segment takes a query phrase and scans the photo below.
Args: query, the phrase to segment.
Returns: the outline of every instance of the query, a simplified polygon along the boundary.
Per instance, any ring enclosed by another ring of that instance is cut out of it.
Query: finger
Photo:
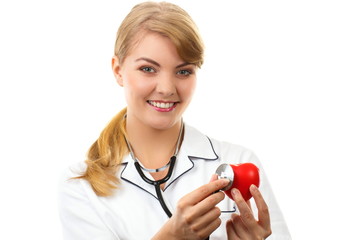
[[[212,182],[218,180],[218,175],[217,174],[213,174],[211,177],[210,181],[208,182]]]
[[[247,204],[251,211],[252,209],[252,208],[250,200],[246,201]]]
[[[204,228],[201,230],[201,234],[198,234],[203,237],[200,239],[204,239],[206,238],[210,235],[220,226],[222,222],[220,218],[218,218],[216,219]]]
[[[196,220],[193,224],[192,228],[200,231],[206,229],[204,228],[209,228],[212,223],[216,221],[220,217],[221,213],[220,209],[217,207],[215,207],[202,216],[196,219]]]
[[[234,188],[232,190],[233,197],[236,204],[239,210],[240,214],[240,216],[243,222],[248,229],[252,229],[257,226],[257,222],[255,219],[252,211],[249,207],[245,200],[243,198],[241,194],[238,189]]]
[[[195,205],[190,211],[190,214],[187,220],[197,219],[206,214],[210,211],[215,208],[215,206],[225,198],[225,194],[223,192],[219,192],[215,194],[212,194],[200,202]]]
[[[248,231],[247,227],[244,224],[242,220],[240,215],[236,214],[233,214],[232,216],[232,220],[235,232],[236,232],[236,235],[242,239],[246,239],[248,235],[247,233]]]
[[[229,240],[236,240],[241,239],[237,236],[233,221],[231,220],[233,219],[230,219],[227,221],[226,228],[228,239]]]
[[[225,187],[229,184],[229,180],[225,179],[220,179],[209,183],[202,186],[190,193],[183,197],[181,200],[186,204],[194,205],[201,201],[212,194],[213,193]]]
[[[270,228],[270,216],[268,207],[265,201],[262,196],[261,192],[259,190],[255,185],[251,185],[250,190],[251,193],[255,201],[256,205],[258,209],[258,217],[259,223],[263,228],[268,229]]]

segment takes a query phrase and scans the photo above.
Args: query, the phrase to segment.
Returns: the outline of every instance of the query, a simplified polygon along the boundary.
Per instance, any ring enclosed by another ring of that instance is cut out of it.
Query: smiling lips
[[[176,103],[178,102],[169,102],[153,101],[150,100],[146,102],[150,103],[148,104],[151,106],[156,110],[162,112],[169,112],[173,110],[176,106],[177,105]]]

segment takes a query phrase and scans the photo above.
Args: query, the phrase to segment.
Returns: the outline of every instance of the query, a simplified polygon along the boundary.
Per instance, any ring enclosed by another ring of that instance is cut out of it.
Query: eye
[[[157,71],[153,68],[151,67],[149,67],[145,66],[147,67],[141,67],[140,69],[141,71],[150,73],[154,73]]]
[[[192,71],[188,70],[180,70],[176,73],[179,75],[184,76],[188,76],[192,74]]]

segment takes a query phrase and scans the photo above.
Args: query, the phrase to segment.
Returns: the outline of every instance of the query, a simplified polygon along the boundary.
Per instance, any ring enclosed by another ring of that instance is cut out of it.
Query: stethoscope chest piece
[[[259,187],[260,180],[260,176],[258,167],[252,163],[248,162],[247,163],[233,164],[222,164],[217,168],[216,173],[218,175],[218,179],[229,179],[229,185],[223,189],[222,189],[228,197],[234,200],[231,191],[232,188],[235,188],[239,190],[241,194],[245,201],[248,201],[254,195],[250,192],[250,188],[253,184],[254,186]]]
[[[216,170],[215,174],[219,175],[218,176],[218,179],[228,179],[230,181],[228,185],[224,188],[220,190],[225,191],[226,191],[230,189],[233,183],[234,179],[234,172],[232,167],[228,164],[221,164]]]

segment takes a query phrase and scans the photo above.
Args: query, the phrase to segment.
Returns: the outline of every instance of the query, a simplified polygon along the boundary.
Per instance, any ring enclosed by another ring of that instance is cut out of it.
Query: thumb
[[[218,175],[217,174],[213,174],[210,179],[209,183],[213,182],[214,181],[218,180]]]

